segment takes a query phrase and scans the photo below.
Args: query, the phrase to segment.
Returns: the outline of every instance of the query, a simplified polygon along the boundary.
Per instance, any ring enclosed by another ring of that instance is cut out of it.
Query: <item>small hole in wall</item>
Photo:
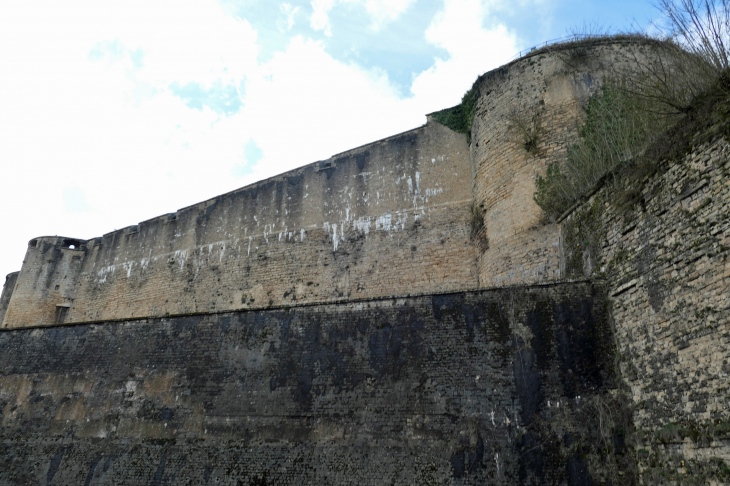
[[[37,241],[38,240],[34,239],[30,241],[29,244],[30,247],[36,247],[37,245]]]
[[[60,285],[56,285],[55,288],[55,290],[59,290],[60,289]]]
[[[68,248],[73,250],[74,248],[75,250],[75,245],[70,245]]]

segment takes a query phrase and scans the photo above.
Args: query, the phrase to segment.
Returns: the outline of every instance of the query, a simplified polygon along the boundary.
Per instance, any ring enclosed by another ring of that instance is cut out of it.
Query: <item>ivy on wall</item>
[[[460,104],[431,114],[435,120],[445,126],[459,133],[465,133],[467,136],[467,142],[471,142],[471,131],[478,98],[480,94],[479,89],[479,78],[473,85],[464,95]]]

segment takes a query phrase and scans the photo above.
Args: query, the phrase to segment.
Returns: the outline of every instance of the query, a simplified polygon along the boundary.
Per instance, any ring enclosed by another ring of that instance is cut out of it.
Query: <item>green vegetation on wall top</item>
[[[464,95],[460,104],[431,114],[437,122],[459,133],[465,133],[467,136],[467,141],[471,142],[471,130],[477,103],[479,96],[479,78],[468,91]]]

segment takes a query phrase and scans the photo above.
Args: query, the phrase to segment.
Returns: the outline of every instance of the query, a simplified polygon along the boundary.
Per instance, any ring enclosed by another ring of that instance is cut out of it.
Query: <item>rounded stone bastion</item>
[[[471,133],[470,151],[472,167],[475,218],[484,220],[477,263],[480,286],[486,287],[545,282],[561,279],[559,225],[548,221],[533,199],[536,177],[545,174],[548,164],[565,160],[568,148],[578,140],[580,126],[585,115],[585,106],[607,77],[622,76],[638,67],[656,41],[632,37],[615,37],[557,44],[531,51],[528,55],[479,77],[473,88],[478,93]]]

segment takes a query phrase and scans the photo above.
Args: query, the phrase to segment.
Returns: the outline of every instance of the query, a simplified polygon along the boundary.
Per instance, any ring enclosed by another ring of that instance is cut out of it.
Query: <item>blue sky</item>
[[[32,2],[1,2],[0,9],[0,187],[4,237],[0,241],[0,276],[19,270],[29,239],[47,234],[91,238],[197,202],[293,168],[425,123],[424,114],[456,104],[478,75],[510,60],[522,49],[564,36],[586,23],[614,31],[650,27],[659,15],[650,2],[554,0],[259,0],[68,0],[40,0]]]

